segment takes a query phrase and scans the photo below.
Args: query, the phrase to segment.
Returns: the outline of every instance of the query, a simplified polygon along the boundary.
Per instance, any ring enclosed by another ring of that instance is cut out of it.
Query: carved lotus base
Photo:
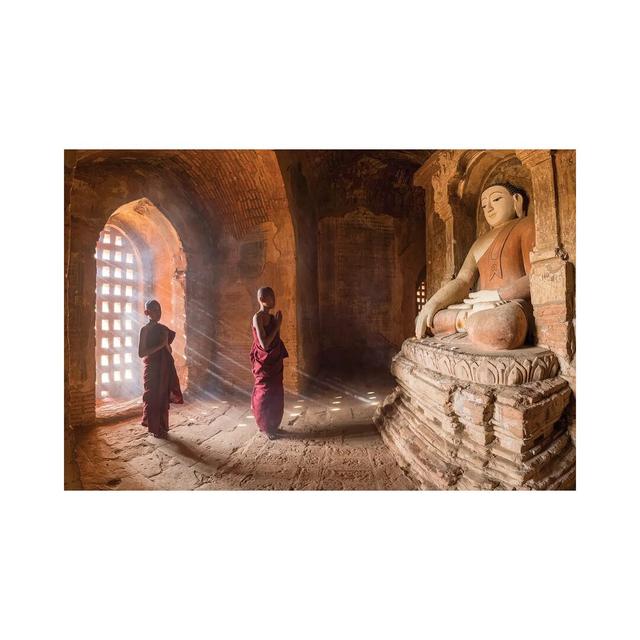
[[[488,352],[480,350],[468,342],[465,334],[458,333],[444,339],[430,338],[419,340],[412,338],[405,341],[400,352],[396,358],[432,371],[467,381],[490,385],[519,385],[531,382],[544,380],[556,376],[559,371],[559,363],[552,351],[539,347],[524,347],[516,350]]]
[[[383,438],[407,472],[425,489],[567,489],[575,487],[575,447],[569,435],[564,412],[570,401],[571,393],[568,383],[557,375],[558,364],[552,352],[533,347],[510,352],[479,353],[460,340],[447,343],[434,339],[419,340],[411,339],[404,342],[401,352],[394,359],[391,369],[398,384],[377,411],[375,420]]]

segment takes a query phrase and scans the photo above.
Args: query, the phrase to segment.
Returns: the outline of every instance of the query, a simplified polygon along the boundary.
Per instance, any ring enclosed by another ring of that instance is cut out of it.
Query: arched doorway
[[[114,412],[119,404],[140,398],[142,391],[142,364],[137,353],[139,330],[148,321],[144,315],[144,301],[150,299],[158,299],[162,308],[162,322],[176,331],[176,338],[172,346],[174,359],[183,389],[187,387],[185,288],[187,261],[179,236],[165,215],[148,199],[143,198],[120,206],[110,217],[100,233],[96,249],[96,409],[99,415],[101,411]]]

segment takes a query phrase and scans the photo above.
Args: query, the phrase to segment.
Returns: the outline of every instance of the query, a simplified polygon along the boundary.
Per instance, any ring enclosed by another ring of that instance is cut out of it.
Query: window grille
[[[143,280],[139,261],[135,257],[135,250],[129,238],[116,228],[107,225],[100,235],[96,252],[97,261],[96,312],[96,363],[97,367],[96,386],[97,399],[111,398],[124,399],[136,395],[141,390],[141,364],[137,354],[137,339],[143,313]],[[126,269],[121,268],[126,255]]]

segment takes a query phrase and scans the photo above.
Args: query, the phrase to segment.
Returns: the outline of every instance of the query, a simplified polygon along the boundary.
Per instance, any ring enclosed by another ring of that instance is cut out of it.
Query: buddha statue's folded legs
[[[527,300],[522,299],[498,303],[485,302],[473,305],[464,303],[451,306],[436,313],[433,320],[433,332],[436,337],[451,334],[455,332],[466,332],[471,342],[480,348],[492,351],[514,349],[523,346],[527,340],[530,329],[533,325],[531,303]]]

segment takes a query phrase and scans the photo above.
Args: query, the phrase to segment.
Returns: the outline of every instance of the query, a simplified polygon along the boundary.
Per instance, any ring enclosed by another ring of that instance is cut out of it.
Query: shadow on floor
[[[379,434],[376,427],[370,423],[366,423],[359,425],[351,425],[347,427],[342,426],[334,428],[302,431],[280,429],[278,432],[282,439],[305,440],[331,439],[343,436],[346,440],[351,437],[359,437]]]
[[[169,435],[166,439],[163,448],[171,450],[183,456],[191,459],[197,462],[201,460],[202,450],[196,447],[187,446],[183,441],[171,438],[171,434],[169,431]]]

